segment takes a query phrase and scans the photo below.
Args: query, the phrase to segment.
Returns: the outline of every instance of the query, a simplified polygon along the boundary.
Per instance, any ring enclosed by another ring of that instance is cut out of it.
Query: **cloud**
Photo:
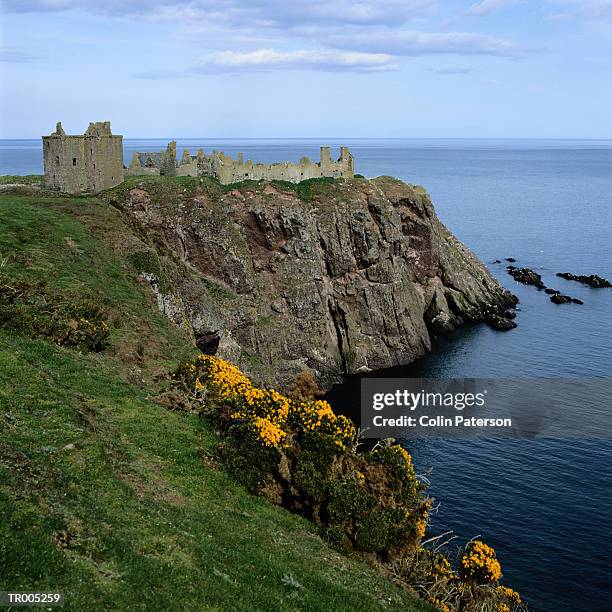
[[[280,0],[243,0],[246,4],[254,9],[260,17],[264,17],[268,22],[284,25],[341,24],[349,24],[365,26],[380,25],[400,25],[415,17],[420,16],[428,11],[434,3],[434,0],[367,0],[359,2],[348,0],[311,0],[307,2]]]
[[[436,0],[364,0],[355,2],[351,0],[321,0],[297,1],[275,0],[70,0],[3,0],[3,10],[10,12],[43,12],[73,10],[121,16],[130,16],[181,21],[192,19],[203,19],[217,22],[245,24],[248,19],[255,25],[292,25],[320,23],[340,23],[364,25],[383,24],[390,25],[403,23],[428,11],[434,4]]]
[[[469,16],[480,17],[484,16],[525,3],[525,0],[482,0],[470,6],[466,13]]]
[[[225,51],[211,54],[190,71],[202,74],[258,72],[274,70],[311,70],[365,72],[377,72],[391,70],[396,67],[391,56],[386,54],[337,51],[303,50],[280,52],[270,49],[261,49],[251,52],[245,52]]]
[[[589,2],[582,2],[583,13],[588,17],[596,19],[602,18],[607,19],[612,19],[612,0],[594,0]]]
[[[7,46],[0,46],[0,62],[26,63],[30,63],[38,60],[38,57],[27,52],[22,51],[16,48]]]
[[[447,68],[435,69],[431,70],[436,74],[443,75],[458,75],[472,73],[475,71],[471,68],[462,68],[458,67],[456,68]]]
[[[612,0],[548,0],[549,9],[547,13],[547,18],[555,20],[564,20],[583,19],[591,21],[612,21]]]
[[[2,0],[2,9],[6,12],[22,13],[29,12],[53,12],[73,9],[74,8],[93,8],[96,4],[87,0]],[[104,0],[100,2],[104,5]]]
[[[384,53],[399,56],[438,54],[479,55],[514,57],[522,55],[522,51],[511,42],[505,39],[472,33],[462,32],[435,33],[412,31],[385,31],[383,32],[364,32],[351,35],[338,35],[329,37],[326,42],[336,48],[357,49],[362,52],[377,53]]]
[[[128,0],[1,0],[5,11],[21,12],[75,11],[99,15],[168,23],[180,25],[172,35],[189,44],[218,51],[207,56],[192,72],[207,73],[247,72],[278,70],[302,70],[376,72],[395,69],[401,56],[445,54],[515,57],[522,53],[510,40],[478,33],[460,32],[425,32],[408,30],[407,22],[432,14],[438,0]],[[133,73],[134,78],[153,79],[177,79],[184,71],[175,72],[154,68]],[[507,3],[513,0],[482,0],[479,5]]]

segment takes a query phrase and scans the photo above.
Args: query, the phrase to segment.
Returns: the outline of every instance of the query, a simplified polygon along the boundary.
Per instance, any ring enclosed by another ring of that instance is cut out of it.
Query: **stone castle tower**
[[[91,123],[84,135],[67,135],[58,121],[55,132],[48,136],[43,136],[43,151],[45,184],[47,188],[69,193],[94,193],[119,185],[124,180],[123,151],[123,136],[111,134],[110,121]]]

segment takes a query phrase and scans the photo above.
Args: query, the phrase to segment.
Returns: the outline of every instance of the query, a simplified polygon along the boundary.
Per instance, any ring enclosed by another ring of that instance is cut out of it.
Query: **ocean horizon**
[[[356,159],[356,172],[372,176],[367,172],[380,166],[372,166],[373,154],[379,149],[405,149],[412,150],[448,149],[509,150],[585,150],[592,149],[605,151],[612,148],[612,139],[532,138],[367,138],[320,137],[298,138],[231,138],[129,137],[124,137],[124,165],[129,165],[133,152],[162,151],[171,140],[176,140],[178,157],[187,147],[193,155],[200,147],[206,151],[221,150],[232,156],[240,152],[257,162],[269,163],[279,161],[297,162],[305,154],[315,161],[319,159],[319,147],[332,146],[332,157],[337,154],[340,146],[347,146],[363,154]],[[0,173],[6,175],[43,174],[43,165],[41,138],[19,139],[0,139]]]

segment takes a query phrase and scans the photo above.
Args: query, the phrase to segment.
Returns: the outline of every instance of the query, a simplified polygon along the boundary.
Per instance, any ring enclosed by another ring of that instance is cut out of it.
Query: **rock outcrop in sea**
[[[573,298],[570,296],[564,295],[559,292],[555,292],[550,297],[550,301],[556,304],[560,304],[573,303],[581,305],[585,302],[577,298]]]
[[[534,286],[539,289],[545,289],[545,285],[542,281],[541,275],[528,268],[517,268],[513,266],[507,266],[508,273],[517,281],[524,284]]]
[[[431,349],[433,340],[468,322],[489,321],[497,330],[514,327],[510,310],[518,300],[497,282],[482,263],[439,221],[426,191],[389,177],[336,181],[321,179],[294,186],[270,183],[243,183],[227,189],[204,179],[179,182],[171,190],[169,182],[135,181],[102,196],[123,209],[143,237],[142,253],[134,255],[144,277],[157,292],[160,309],[189,330],[201,349],[235,361],[262,381],[283,385],[307,365],[326,386],[347,373],[368,371],[411,362]]]
[[[517,268],[511,265],[506,268],[508,273],[518,282],[527,285],[535,286],[539,290],[543,290],[549,297],[550,301],[556,304],[563,304],[572,303],[581,305],[585,303],[581,300],[570,296],[564,295],[558,290],[548,287],[543,283],[541,275],[528,268]],[[606,279],[594,275],[590,276],[582,276],[578,277],[569,273],[558,273],[557,276],[570,280],[576,280],[590,285],[595,288],[605,287]],[[498,329],[503,329],[499,326]]]
[[[563,278],[567,280],[576,281],[588,285],[593,288],[607,288],[612,287],[612,283],[606,279],[597,275],[577,275],[567,272],[562,273],[557,273],[556,276]]]

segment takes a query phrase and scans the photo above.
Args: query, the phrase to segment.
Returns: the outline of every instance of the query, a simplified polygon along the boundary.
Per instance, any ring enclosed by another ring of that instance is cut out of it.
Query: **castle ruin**
[[[177,162],[176,153],[176,141],[171,141],[163,153],[134,153],[127,171],[128,175],[214,176],[223,184],[229,184],[246,180],[281,180],[296,183],[304,180],[323,177],[342,178],[354,178],[354,160],[347,147],[341,147],[341,153],[338,160],[332,160],[329,147],[321,147],[320,162],[313,162],[307,157],[303,157],[297,164],[285,162],[267,164],[255,163],[251,160],[244,161],[243,154],[239,153],[235,159],[221,152],[214,151],[208,156],[201,148],[194,157],[188,150],[184,150],[181,159]]]
[[[90,123],[84,135],[67,135],[62,127],[61,122],[57,123],[55,132],[48,136],[43,136],[44,180],[46,188],[69,193],[95,193],[115,186],[124,181],[123,148],[123,137],[111,133],[110,121]]]
[[[320,162],[313,162],[307,157],[302,157],[298,163],[283,162],[267,164],[254,162],[249,159],[245,162],[241,152],[235,159],[221,152],[213,151],[209,156],[201,148],[194,157],[186,149],[178,161],[175,141],[170,142],[164,152],[134,152],[128,169],[123,166],[123,137],[111,134],[110,122],[91,123],[83,136],[67,136],[58,121],[55,133],[43,137],[43,149],[46,187],[68,193],[95,193],[115,186],[123,182],[124,176],[214,176],[224,185],[247,180],[279,180],[297,183],[304,180],[323,177],[340,178],[351,178],[355,177],[353,157],[347,147],[341,147],[340,156],[336,161],[331,158],[329,147],[321,147]]]

